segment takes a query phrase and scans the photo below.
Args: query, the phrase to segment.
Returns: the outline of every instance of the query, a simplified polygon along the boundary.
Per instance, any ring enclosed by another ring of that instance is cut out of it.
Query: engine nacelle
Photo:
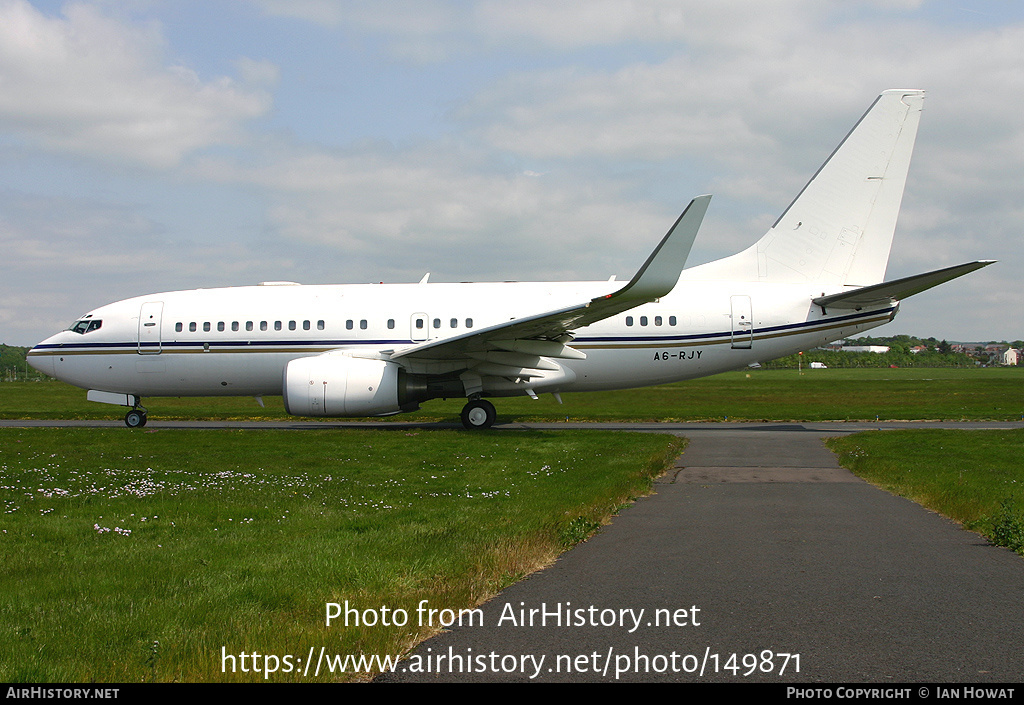
[[[286,411],[291,415],[317,417],[354,417],[392,414],[407,410],[399,400],[399,365],[383,360],[356,358],[343,353],[328,353],[293,360],[284,368],[283,393]]]

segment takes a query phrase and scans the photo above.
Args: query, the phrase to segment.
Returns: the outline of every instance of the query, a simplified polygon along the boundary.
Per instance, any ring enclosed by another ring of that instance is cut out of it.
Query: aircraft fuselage
[[[144,396],[280,395],[285,366],[293,359],[340,350],[367,356],[506,322],[539,310],[552,310],[611,292],[622,284],[605,282],[320,285],[259,286],[167,292],[128,299],[95,309],[79,321],[101,321],[99,328],[82,333],[67,329],[39,343],[28,355],[34,367],[79,387]],[[668,296],[576,331],[571,347],[586,354],[586,360],[557,360],[564,373],[517,383],[501,378],[484,387],[484,396],[510,396],[536,392],[591,391],[645,386],[699,377],[744,367],[855,334],[892,320],[896,306],[829,316],[810,301],[824,292],[821,286],[788,284],[681,281]]]
[[[635,388],[705,376],[762,362],[853,335],[891,321],[903,299],[993,263],[977,261],[883,282],[924,98],[923,90],[891,89],[883,92],[759,241],[730,257],[687,269],[686,260],[710,202],[708,194],[694,198],[629,282],[475,283],[302,286],[290,284],[172,292],[128,299],[95,310],[29,351],[29,361],[43,372],[87,389],[91,400],[133,407],[124,418],[129,427],[146,424],[142,396],[282,395],[288,413],[317,417],[360,417],[412,411],[422,402],[439,397],[466,397],[461,421],[468,428],[487,428],[495,422],[495,408],[485,397]]]

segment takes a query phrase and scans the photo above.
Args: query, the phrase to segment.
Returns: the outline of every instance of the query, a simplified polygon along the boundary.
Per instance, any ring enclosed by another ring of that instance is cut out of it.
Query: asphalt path
[[[509,424],[497,428],[614,428],[677,433],[691,440],[673,470],[656,483],[656,492],[625,510],[595,536],[565,554],[552,565],[509,588],[451,629],[421,644],[397,671],[377,681],[582,682],[606,681],[713,682],[1019,683],[1024,675],[1024,559],[903,498],[878,490],[840,467],[821,439],[862,430],[905,428],[1021,428],[1021,423],[863,423]],[[451,424],[256,422],[176,422],[153,419],[148,428],[444,428]],[[1,421],[0,426],[118,426],[120,422]]]
[[[1020,682],[1024,673],[1024,559],[915,504],[873,487],[840,468],[821,437],[852,430],[848,424],[811,428],[803,424],[689,426],[684,434],[692,441],[674,469],[657,484],[656,493],[623,512],[598,535],[563,555],[554,565],[513,586],[483,606],[479,618],[422,643],[399,672],[377,679],[390,682],[428,681],[825,682]]]

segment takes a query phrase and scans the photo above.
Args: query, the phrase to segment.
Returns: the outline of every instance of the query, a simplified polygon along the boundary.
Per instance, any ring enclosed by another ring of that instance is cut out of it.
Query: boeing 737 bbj
[[[495,421],[495,406],[484,397],[530,395],[639,387],[710,375],[786,355],[865,331],[894,319],[902,299],[992,263],[976,261],[882,284],[925,94],[920,90],[890,90],[883,92],[761,240],[736,255],[685,270],[684,265],[711,198],[695,197],[630,282],[428,283],[308,286],[270,281],[257,286],[167,292],[128,299],[97,308],[31,349],[28,360],[42,372],[88,390],[88,399],[131,407],[124,419],[129,427],[146,425],[143,396],[282,395],[288,414],[313,417],[367,417],[411,411],[429,399],[467,397],[461,420],[467,428],[489,428]]]

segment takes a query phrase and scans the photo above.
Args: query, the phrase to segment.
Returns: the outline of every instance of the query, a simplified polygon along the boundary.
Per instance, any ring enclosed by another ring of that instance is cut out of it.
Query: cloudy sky
[[[1024,255],[1024,3],[1013,1],[842,0],[138,0],[74,2],[0,1],[0,343],[32,345],[94,306],[155,291],[287,280],[314,283],[416,281],[429,270],[432,281],[628,278],[694,194],[716,195],[690,260],[694,264],[731,254],[758,239],[881,90],[922,87],[929,91],[888,273],[890,279],[977,259],[999,259],[998,264],[905,302],[898,320],[878,331],[964,340],[1024,338],[1020,276]]]

